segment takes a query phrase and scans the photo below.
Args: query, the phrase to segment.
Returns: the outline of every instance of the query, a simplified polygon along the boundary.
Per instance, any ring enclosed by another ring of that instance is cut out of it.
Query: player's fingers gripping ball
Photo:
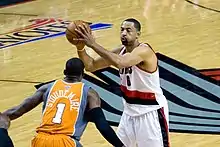
[[[74,45],[78,47],[76,48],[80,50],[84,48],[85,44],[83,40],[77,33],[75,30],[75,29],[79,30],[80,28],[79,29],[80,24],[82,27],[84,23],[84,25],[87,29],[90,32],[88,33],[92,33],[91,29],[88,23],[82,20],[76,20],[72,22],[67,26],[66,31],[66,37],[69,42]]]

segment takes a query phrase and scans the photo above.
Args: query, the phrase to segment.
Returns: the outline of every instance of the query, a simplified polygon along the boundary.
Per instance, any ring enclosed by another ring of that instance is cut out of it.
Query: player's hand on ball
[[[80,36],[80,40],[84,41],[84,42],[88,47],[92,47],[95,42],[96,44],[95,39],[92,34],[91,31],[90,33],[88,29],[85,25],[84,23],[83,25],[79,25],[79,29],[75,29],[76,33]]]

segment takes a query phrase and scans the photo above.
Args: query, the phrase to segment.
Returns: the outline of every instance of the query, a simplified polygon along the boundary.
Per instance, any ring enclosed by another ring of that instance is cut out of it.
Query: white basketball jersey
[[[158,69],[154,72],[150,73],[141,69],[137,66],[137,65],[126,68],[120,69],[119,72],[121,80],[121,90],[123,95],[124,101],[123,99],[124,107],[124,113],[125,113],[131,116],[136,116],[144,114],[151,111],[156,110],[162,107],[167,107],[167,101],[164,95],[160,86],[159,72]],[[120,55],[122,55],[127,52],[125,47],[121,50]],[[148,46],[148,45],[143,43],[139,45],[143,45]]]

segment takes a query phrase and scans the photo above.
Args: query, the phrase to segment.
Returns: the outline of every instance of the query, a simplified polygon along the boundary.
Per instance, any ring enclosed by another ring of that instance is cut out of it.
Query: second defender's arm
[[[9,109],[2,113],[5,115],[6,115],[12,120],[19,118],[21,116],[34,108],[38,105],[43,101],[43,95],[46,90],[47,90],[48,86],[48,84],[46,85],[44,85],[37,90],[33,95],[28,98],[25,99],[21,104],[16,106]]]
[[[98,94],[95,90],[91,89],[90,90],[88,94],[88,109],[89,107],[88,115],[91,121],[95,123],[96,127],[105,139],[110,143],[116,147],[124,147],[123,143],[120,140],[117,136],[113,129],[110,126],[107,121],[101,108],[101,102],[100,98]]]

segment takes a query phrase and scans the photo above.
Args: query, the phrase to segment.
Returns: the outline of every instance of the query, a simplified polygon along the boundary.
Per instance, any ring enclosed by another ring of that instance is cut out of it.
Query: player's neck
[[[72,76],[66,76],[64,79],[65,82],[69,83],[73,83],[80,82],[81,81],[79,77],[74,77],[76,76],[70,77]]]
[[[126,51],[128,52],[132,52],[135,48],[139,46],[140,44],[138,40],[136,40],[132,45],[126,46]]]

